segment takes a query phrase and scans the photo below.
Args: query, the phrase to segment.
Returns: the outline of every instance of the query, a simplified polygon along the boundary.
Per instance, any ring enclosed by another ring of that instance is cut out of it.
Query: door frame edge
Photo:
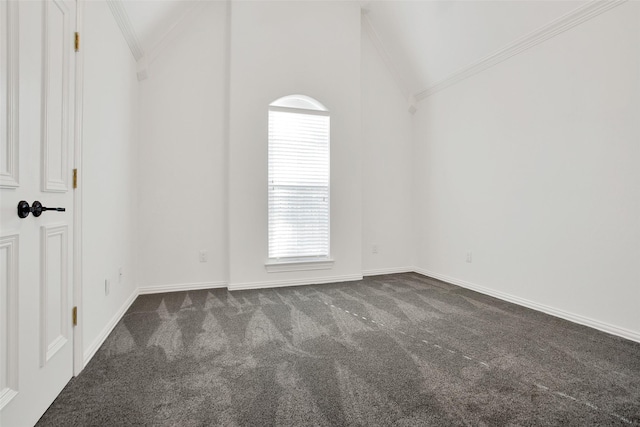
[[[77,323],[73,327],[73,375],[76,376],[84,369],[83,344],[83,311],[82,307],[83,275],[82,260],[83,256],[82,243],[82,198],[83,186],[79,184],[74,188],[73,243],[73,306],[77,308]],[[74,52],[75,61],[74,86],[75,84],[74,98],[74,167],[77,171],[77,182],[82,184],[82,167],[83,123],[83,98],[84,76],[83,71],[84,59],[83,46],[80,44],[80,49]],[[83,24],[84,0],[76,0],[76,32],[82,35]]]

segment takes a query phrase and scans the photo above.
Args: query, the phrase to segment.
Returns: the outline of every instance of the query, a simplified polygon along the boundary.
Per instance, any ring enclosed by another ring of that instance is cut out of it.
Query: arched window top
[[[290,108],[295,109],[310,110],[317,111],[328,112],[328,109],[321,103],[315,99],[305,95],[296,94],[294,95],[289,95],[278,99],[270,104],[270,107]]]

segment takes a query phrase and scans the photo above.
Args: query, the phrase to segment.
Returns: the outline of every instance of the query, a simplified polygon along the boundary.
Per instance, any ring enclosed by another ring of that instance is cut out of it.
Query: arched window
[[[329,255],[329,173],[330,119],[329,113],[323,105],[315,99],[302,95],[292,95],[278,99],[269,105],[268,156],[268,250],[269,258],[275,260],[300,260],[327,259]]]

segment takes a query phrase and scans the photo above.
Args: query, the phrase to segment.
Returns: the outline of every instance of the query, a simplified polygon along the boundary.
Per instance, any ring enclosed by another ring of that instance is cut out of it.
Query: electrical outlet
[[[206,263],[208,259],[208,255],[206,250],[200,250],[199,255],[199,261],[202,263]]]
[[[466,255],[466,262],[468,263],[472,263],[472,252],[467,252]]]
[[[379,251],[378,244],[373,244],[371,248],[372,254],[378,254],[378,249]]]
[[[105,296],[108,296],[110,292],[110,281],[107,279],[106,278],[104,283],[105,287]]]

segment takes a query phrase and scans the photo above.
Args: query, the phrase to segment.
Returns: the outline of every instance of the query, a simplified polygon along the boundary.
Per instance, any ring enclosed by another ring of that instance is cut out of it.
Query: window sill
[[[265,263],[265,267],[268,273],[296,271],[319,270],[332,269],[335,260],[327,258],[320,258],[318,259],[313,259],[297,260],[293,259],[277,260],[270,260]]]

